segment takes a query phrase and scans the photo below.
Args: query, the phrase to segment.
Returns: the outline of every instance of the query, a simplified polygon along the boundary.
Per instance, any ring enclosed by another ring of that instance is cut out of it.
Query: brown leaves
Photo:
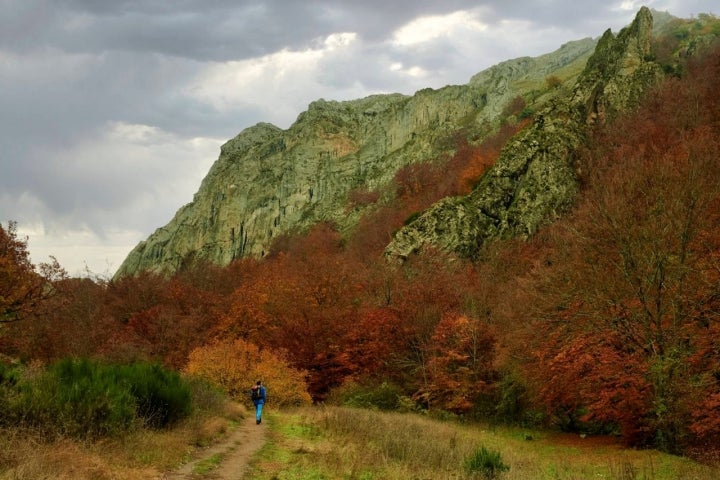
[[[40,273],[36,272],[35,267],[31,262],[27,248],[27,240],[18,239],[16,231],[16,223],[10,221],[6,230],[0,223],[0,323],[15,322],[40,312],[49,299],[53,298],[57,293],[51,283],[64,279],[67,275],[55,259],[51,259],[51,263],[39,264]]]
[[[496,338],[489,326],[475,319],[462,315],[446,315],[438,324],[432,337],[432,341],[426,347],[428,359],[426,369],[428,382],[416,393],[416,398],[420,399],[427,405],[441,408],[458,413],[468,412],[474,405],[475,401],[495,379],[494,363]]]

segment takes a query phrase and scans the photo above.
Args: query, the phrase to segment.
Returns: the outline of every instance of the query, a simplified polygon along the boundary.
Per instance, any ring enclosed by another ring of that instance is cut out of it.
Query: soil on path
[[[254,415],[245,419],[238,428],[234,431],[222,442],[205,449],[200,457],[184,465],[176,471],[166,474],[163,478],[169,480],[196,479],[239,480],[245,478],[251,457],[262,447],[265,441],[265,428],[264,424],[256,425]],[[205,473],[195,473],[199,465],[217,456],[221,457],[219,465]]]

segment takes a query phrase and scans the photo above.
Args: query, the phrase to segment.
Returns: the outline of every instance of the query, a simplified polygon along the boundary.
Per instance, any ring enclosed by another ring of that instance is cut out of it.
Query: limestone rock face
[[[357,220],[359,213],[348,215],[346,209],[348,191],[361,186],[371,190],[390,181],[398,168],[415,161],[433,158],[439,154],[438,140],[456,130],[460,121],[473,120],[484,106],[484,91],[464,85],[436,90],[424,90],[411,97],[397,94],[372,96],[361,100],[339,102],[319,100],[311,104],[288,130],[261,123],[245,130],[222,146],[219,158],[212,166],[191,203],[182,207],[165,227],[160,228],[133,250],[115,274],[115,278],[145,270],[172,274],[190,260],[201,259],[224,265],[243,256],[263,257],[274,237],[292,230],[305,228],[320,221],[332,221],[343,227]]]
[[[504,148],[495,166],[488,171],[473,192],[464,198],[446,199],[436,204],[398,232],[384,253],[389,257],[402,259],[425,245],[432,245],[470,258],[477,253],[481,245],[489,240],[504,236],[533,234],[543,222],[554,219],[571,205],[577,186],[573,153],[581,143],[588,125],[605,119],[636,104],[643,92],[662,76],[661,68],[649,59],[653,19],[648,8],[641,8],[633,22],[616,36],[608,30],[602,37],[572,89],[553,98],[537,115],[533,124],[516,135]]]
[[[565,45],[555,52],[536,58],[523,58],[501,64],[477,75],[466,85],[421,90],[410,96],[396,94],[371,96],[363,99],[343,102],[319,100],[311,104],[287,131],[264,122],[248,128],[223,145],[218,158],[203,181],[192,202],[179,209],[174,218],[135,247],[115,274],[116,278],[144,271],[171,274],[197,258],[223,266],[243,256],[263,257],[275,237],[288,232],[302,230],[320,221],[332,221],[342,229],[353,227],[363,212],[360,207],[348,211],[348,193],[358,187],[374,190],[390,183],[398,169],[411,163],[433,160],[454,146],[446,141],[457,131],[486,131],[496,122],[509,101],[534,89],[547,75],[557,73],[569,78],[574,70],[579,72],[594,48],[596,40],[587,39]],[[466,219],[476,221],[477,214],[472,207]],[[481,227],[468,224],[459,229],[464,232]],[[442,223],[462,222],[462,219],[447,218]]]
[[[597,43],[597,39],[587,38],[580,40],[566,43],[554,52],[537,57],[523,57],[502,62],[473,76],[470,81],[470,85],[478,86],[487,92],[488,96],[496,100],[489,108],[496,109],[493,113],[497,115],[501,113],[501,109],[511,101],[518,93],[518,84],[531,85],[542,85],[546,78],[554,75],[564,77],[568,76],[566,71],[574,67],[584,67],[584,62],[594,51]],[[576,61],[583,58],[583,62]]]

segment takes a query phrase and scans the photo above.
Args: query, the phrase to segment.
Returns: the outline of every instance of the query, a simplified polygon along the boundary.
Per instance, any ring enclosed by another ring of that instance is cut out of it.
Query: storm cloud
[[[218,154],[220,145],[245,128],[263,120],[287,129],[311,101],[319,98],[343,100],[390,92],[410,94],[422,88],[466,83],[474,74],[505,59],[551,52],[567,41],[600,36],[607,27],[617,31],[630,22],[642,3],[630,0],[610,2],[572,1],[349,1],[123,0],[0,0],[0,218],[0,222],[17,221],[20,234],[28,236],[33,262],[46,261],[51,254],[72,274],[81,274],[85,266],[93,273],[111,275],[134,245],[171,219],[176,210],[189,201]],[[713,11],[715,1],[647,1],[647,6],[682,17]]]

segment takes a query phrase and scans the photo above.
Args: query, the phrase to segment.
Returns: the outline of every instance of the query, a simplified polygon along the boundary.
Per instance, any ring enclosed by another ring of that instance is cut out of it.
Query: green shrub
[[[0,362],[0,386],[6,386],[10,387],[15,386],[18,382],[20,378],[20,369],[16,366],[11,366],[4,363]]]
[[[465,470],[471,475],[479,475],[486,479],[495,479],[503,472],[509,470],[509,466],[503,463],[500,453],[496,451],[491,451],[482,446],[470,456],[465,459]]]
[[[338,403],[345,406],[364,408],[371,408],[388,411],[400,409],[401,404],[402,392],[400,388],[392,384],[385,382],[373,385],[348,382],[337,390],[333,395]]]
[[[0,425],[4,425],[11,419],[10,410],[10,401],[16,390],[16,386],[20,377],[19,370],[17,367],[13,367],[2,362],[0,362]]]
[[[164,427],[188,415],[191,409],[190,388],[182,381],[177,373],[149,363],[138,363],[127,365],[113,365],[85,359],[66,359],[53,364],[43,373],[34,378],[18,382],[12,394],[6,396],[6,419],[18,424],[34,427],[46,432],[54,432],[77,437],[95,437],[119,434],[128,430],[139,421],[144,425],[155,428]]]
[[[93,437],[117,434],[127,430],[132,424],[135,418],[135,402],[126,385],[118,384],[115,378],[97,363],[86,360],[62,360],[34,379],[19,384],[19,394],[11,408],[18,423],[24,424],[38,428],[43,431],[52,431],[78,437]]]
[[[182,380],[177,372],[164,369],[160,365],[145,363],[136,363],[115,367],[109,366],[110,370],[114,370],[119,383],[125,382],[135,400],[137,411],[137,415],[142,418],[146,425],[155,428],[161,428],[172,424],[186,417],[190,414],[192,404],[190,387]]]
[[[532,117],[535,113],[535,110],[531,107],[526,107],[522,109],[523,110],[519,113],[518,118],[519,120],[523,120],[523,119]]]

